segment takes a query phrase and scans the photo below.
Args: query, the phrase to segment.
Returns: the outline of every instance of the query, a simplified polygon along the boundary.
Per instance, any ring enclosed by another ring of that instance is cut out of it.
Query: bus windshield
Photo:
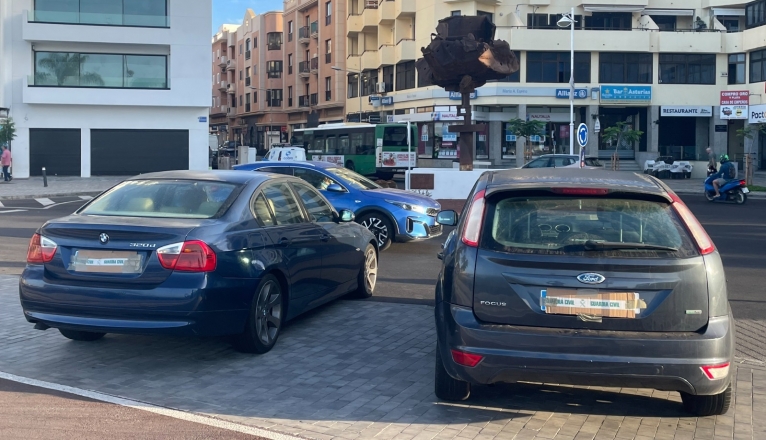
[[[327,168],[327,171],[343,179],[344,182],[352,186],[356,189],[365,190],[377,189],[382,187],[369,179],[355,172],[345,168]]]

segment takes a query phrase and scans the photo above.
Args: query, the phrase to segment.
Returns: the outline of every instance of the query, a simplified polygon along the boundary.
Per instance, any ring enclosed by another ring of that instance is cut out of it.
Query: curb
[[[66,192],[58,192],[42,193],[31,195],[8,196],[4,196],[0,195],[0,201],[5,200],[16,200],[31,199],[53,197],[60,197],[65,196],[69,197],[88,196],[92,196],[94,197],[102,193],[104,191],[91,191],[89,192],[80,192],[76,193]]]
[[[747,196],[748,199],[766,199],[766,192],[762,192],[750,192]],[[701,192],[693,191],[673,191],[679,195],[688,195],[705,196]]]

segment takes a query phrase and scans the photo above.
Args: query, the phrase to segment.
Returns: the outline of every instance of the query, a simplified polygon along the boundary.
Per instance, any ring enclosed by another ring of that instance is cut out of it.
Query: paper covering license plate
[[[105,273],[140,273],[142,265],[142,256],[135,252],[125,251],[96,251],[80,250],[75,252],[70,265],[69,269],[78,272]]]
[[[647,304],[641,299],[638,293],[632,292],[606,292],[590,290],[584,290],[551,288],[541,291],[541,309],[547,314],[578,315],[624,318],[635,318]]]
[[[750,192],[748,188],[744,187],[742,189],[743,193],[748,194]]]

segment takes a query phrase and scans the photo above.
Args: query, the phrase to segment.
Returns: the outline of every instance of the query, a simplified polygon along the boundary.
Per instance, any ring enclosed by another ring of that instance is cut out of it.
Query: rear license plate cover
[[[541,310],[548,314],[597,316],[615,318],[626,318],[633,319],[647,306],[636,292],[617,292],[601,291],[590,289],[579,290],[575,289],[549,288],[541,291]]]
[[[133,251],[106,251],[84,250],[79,250],[74,253],[69,269],[77,272],[98,273],[121,274],[135,274],[141,272],[143,260],[143,256]]]

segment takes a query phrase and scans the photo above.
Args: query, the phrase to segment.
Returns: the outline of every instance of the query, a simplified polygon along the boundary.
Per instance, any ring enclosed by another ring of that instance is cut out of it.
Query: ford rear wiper
[[[649,244],[643,243],[621,242],[597,241],[589,240],[579,244],[572,244],[561,247],[559,250],[571,250],[580,248],[588,251],[605,250],[650,250],[674,252],[678,251],[678,248],[667,246]]]

